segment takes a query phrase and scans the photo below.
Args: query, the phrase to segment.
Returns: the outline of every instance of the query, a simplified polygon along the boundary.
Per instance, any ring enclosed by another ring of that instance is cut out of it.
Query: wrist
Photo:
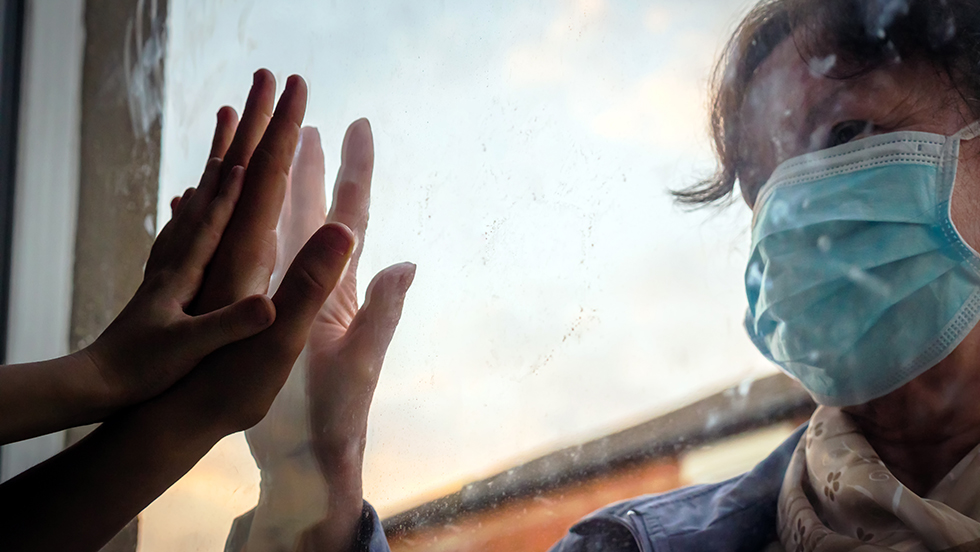
[[[71,368],[71,388],[65,392],[75,397],[80,397],[96,411],[104,416],[112,413],[119,409],[132,405],[133,402],[123,386],[112,378],[106,373],[104,361],[97,356],[89,346],[64,357],[69,361]]]
[[[135,408],[158,420],[162,423],[167,434],[179,439],[202,443],[212,446],[225,437],[238,431],[225,412],[223,401],[219,400],[215,391],[202,384],[200,380],[185,378],[160,395],[139,404]]]
[[[307,442],[304,446],[296,447],[295,452],[284,454],[272,462],[261,462],[260,498],[255,509],[248,540],[248,550],[292,550],[299,536],[322,520],[328,513],[328,500],[331,490],[320,471],[316,460]]]
[[[320,464],[320,469],[327,474],[335,472],[339,475],[360,474],[366,442],[366,424],[359,424],[360,430],[332,433],[328,431],[313,431],[312,447]]]
[[[113,410],[140,402],[133,397],[133,393],[118,374],[119,370],[113,370],[111,359],[101,351],[101,337],[93,343],[69,355],[77,365],[85,380],[88,393],[97,400],[105,407]]]
[[[160,396],[141,403],[133,407],[116,419],[122,419],[122,423],[131,424],[143,428],[158,450],[161,457],[172,455],[176,457],[202,457],[219,441],[227,435],[223,429],[198,417],[195,412],[187,407],[187,402],[178,393],[166,393]]]
[[[291,497],[307,496],[309,501],[322,495],[324,507],[317,510],[320,516],[324,513],[327,505],[325,501],[328,496],[331,505],[355,501],[359,507],[361,500],[362,447],[355,441],[345,447],[339,446],[332,449],[332,453],[326,454],[309,440],[286,447],[273,458],[266,458],[260,463],[261,491],[262,498],[260,505],[266,503],[265,496],[270,499],[268,504],[285,505],[295,502]]]
[[[324,478],[328,483],[330,491],[328,506],[330,515],[341,515],[347,517],[358,515],[362,509],[363,497],[362,475],[363,467],[363,452],[364,448],[362,439],[352,440],[344,446],[335,446],[331,455],[318,457],[319,465]]]

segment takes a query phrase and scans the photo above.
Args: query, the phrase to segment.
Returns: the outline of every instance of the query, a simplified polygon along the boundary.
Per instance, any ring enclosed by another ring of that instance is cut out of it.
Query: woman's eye
[[[831,131],[828,141],[827,148],[833,147],[847,143],[864,134],[870,132],[872,128],[872,124],[867,121],[853,120],[840,123],[834,126]]]

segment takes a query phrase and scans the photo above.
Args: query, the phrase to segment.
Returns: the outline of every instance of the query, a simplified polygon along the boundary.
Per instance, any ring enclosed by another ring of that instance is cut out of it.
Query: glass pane
[[[344,127],[362,115],[370,118],[377,147],[371,217],[360,273],[362,288],[379,269],[407,259],[419,268],[373,402],[365,469],[365,496],[384,517],[459,489],[462,485],[560,448],[628,427],[744,380],[774,372],[745,337],[743,275],[747,257],[750,210],[682,212],[667,193],[711,175],[715,167],[707,136],[707,79],[715,57],[747,2],[708,0],[640,2],[607,0],[474,2],[328,2],[309,0],[288,3],[170,0],[159,228],[169,216],[169,200],[199,178],[217,109],[226,103],[240,109],[254,69],[269,66],[281,84],[291,72],[307,77],[311,93],[306,122],[320,129],[330,174],[336,171]],[[143,514],[142,550],[220,550],[233,518],[256,504],[258,475],[241,434],[224,440],[200,465]]]

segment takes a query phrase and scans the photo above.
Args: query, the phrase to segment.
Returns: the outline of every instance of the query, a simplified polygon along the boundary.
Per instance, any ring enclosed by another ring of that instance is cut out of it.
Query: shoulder
[[[693,486],[666,493],[639,497],[610,505],[587,516],[571,528],[567,536],[552,547],[551,552],[682,552],[708,550],[719,552],[759,552],[776,539],[776,507],[779,492],[791,456],[805,429],[806,424],[798,429],[768,457],[749,472],[721,483]],[[359,534],[359,550],[367,552],[385,552],[389,550],[379,518],[371,506],[365,503]],[[243,550],[251,524],[252,511],[235,520],[225,551],[236,552]]]
[[[572,528],[567,536],[553,548],[551,552],[577,552],[590,550],[645,552],[711,550],[722,552],[760,551],[776,538],[776,507],[779,491],[791,456],[806,426],[802,426],[762,462],[749,472],[721,483],[693,486],[662,494],[644,496],[610,505],[586,517]]]

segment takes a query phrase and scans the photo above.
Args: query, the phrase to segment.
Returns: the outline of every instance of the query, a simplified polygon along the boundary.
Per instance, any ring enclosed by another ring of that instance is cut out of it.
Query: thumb
[[[201,358],[226,345],[252,336],[271,326],[276,317],[275,307],[271,299],[263,295],[254,295],[212,312],[189,318],[184,328],[185,345],[195,358]]]
[[[389,267],[377,274],[368,287],[364,304],[353,319],[347,333],[347,346],[357,358],[375,366],[380,366],[401,316],[406,295],[416,273],[416,265],[406,262]]]

